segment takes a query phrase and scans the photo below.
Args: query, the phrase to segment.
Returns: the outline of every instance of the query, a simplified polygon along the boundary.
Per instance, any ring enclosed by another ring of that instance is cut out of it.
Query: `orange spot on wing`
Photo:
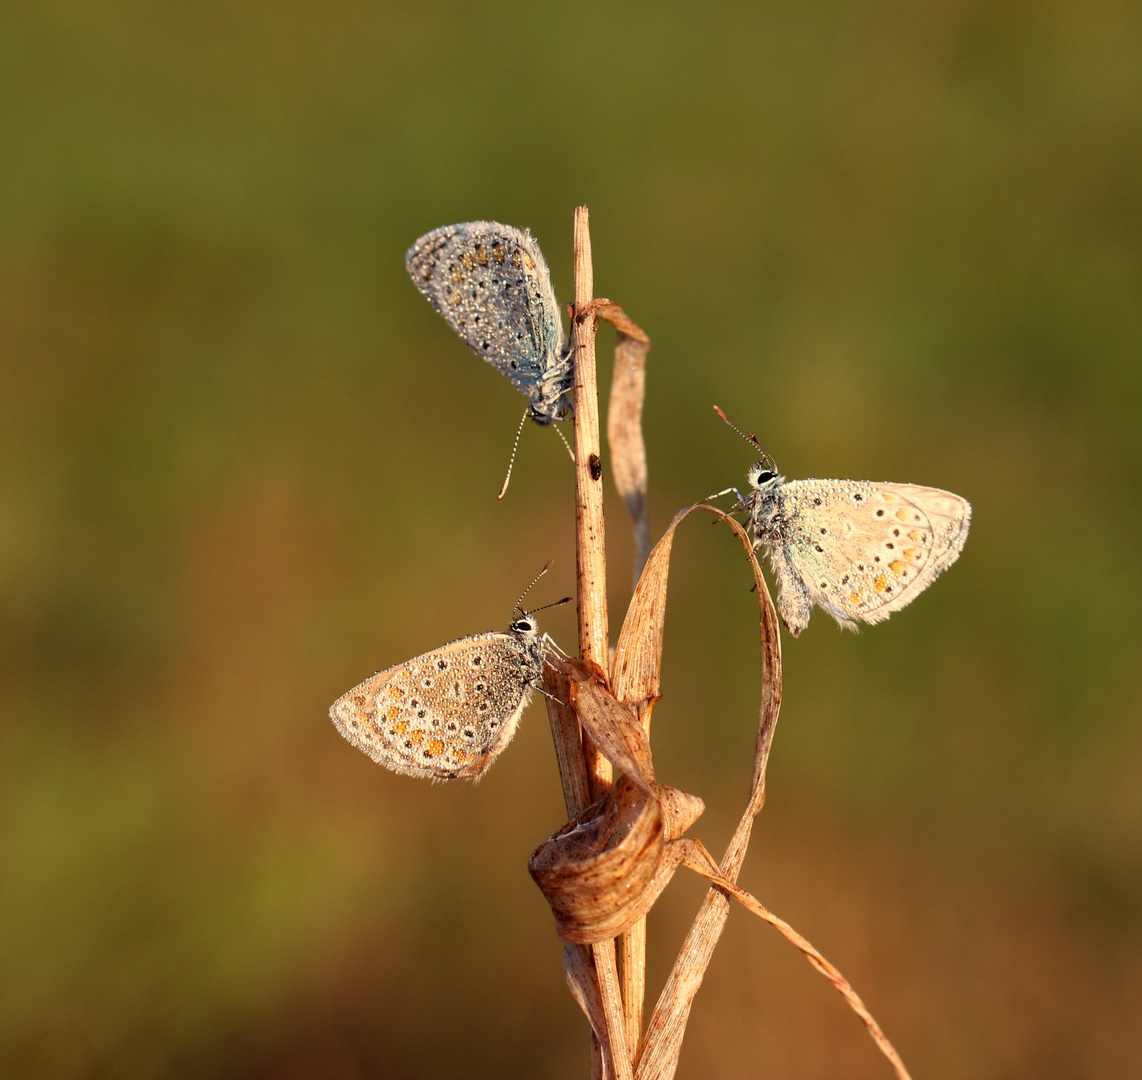
[[[411,736],[411,742],[418,747],[423,740],[424,735],[422,731],[414,731]]]
[[[408,727],[407,721],[400,720],[393,724],[393,730],[399,735],[403,735],[406,731]],[[395,710],[389,713],[388,719],[392,720]]]
[[[425,752],[425,756],[432,757],[438,756],[443,752],[444,746],[443,742],[440,740],[431,740],[428,747]]]
[[[910,512],[908,508],[901,508],[896,513],[897,519],[903,522],[908,520],[910,516]]]
[[[900,560],[895,560],[890,564],[890,568],[897,577],[900,577],[907,569],[907,564]]]
[[[874,583],[874,587],[879,592],[883,592],[888,586],[888,582],[887,578],[883,573],[876,576]]]

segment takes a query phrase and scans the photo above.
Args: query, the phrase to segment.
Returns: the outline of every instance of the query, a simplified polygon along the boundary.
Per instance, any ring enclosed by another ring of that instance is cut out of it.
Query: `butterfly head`
[[[571,597],[565,597],[559,600],[532,610],[526,610],[521,606],[524,598],[537,581],[545,574],[553,562],[548,562],[520,597],[513,610],[517,613],[509,624],[508,630],[526,643],[534,642],[538,635],[538,623],[534,616],[536,612],[570,602]]]
[[[570,420],[574,414],[570,396],[570,388],[565,389],[557,389],[553,397],[539,392],[531,398],[530,417],[537,424],[541,426],[547,426],[559,421]]]
[[[783,479],[779,474],[771,458],[767,455],[765,459],[754,463],[747,472],[747,481],[750,487],[764,496],[770,494],[776,487],[780,485]]]
[[[543,370],[529,392],[531,416],[536,423],[545,426],[558,421],[572,419],[574,414],[573,403],[573,343],[561,338],[553,342]],[[560,336],[563,330],[559,327]]]
[[[783,481],[771,456],[761,445],[753,433],[747,434],[733,424],[719,407],[715,405],[714,410],[722,420],[755,448],[762,455],[761,459],[753,464],[747,472],[747,482],[754,492],[742,500],[740,506],[745,508],[771,497]]]
[[[512,620],[509,626],[509,631],[524,640],[534,639],[538,633],[538,623],[530,613],[524,613]]]
[[[754,532],[755,541],[762,542],[779,528],[780,500],[779,491],[785,479],[779,474],[771,457],[763,451],[764,458],[754,463],[747,472],[747,481],[751,490],[743,501],[743,506],[750,513],[750,522]]]

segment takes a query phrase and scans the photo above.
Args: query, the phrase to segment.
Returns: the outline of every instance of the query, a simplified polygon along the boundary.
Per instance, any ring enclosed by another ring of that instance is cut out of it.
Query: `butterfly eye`
[[[513,624],[513,629],[522,632],[530,632],[534,627],[531,621],[525,618],[515,620]]]
[[[764,463],[758,462],[749,469],[748,480],[752,486],[759,486],[772,480],[775,475],[773,471],[764,465]]]

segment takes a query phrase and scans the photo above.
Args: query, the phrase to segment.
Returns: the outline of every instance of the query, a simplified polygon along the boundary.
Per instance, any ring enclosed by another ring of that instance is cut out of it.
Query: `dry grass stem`
[[[573,248],[575,279],[575,299],[572,319],[575,355],[574,409],[578,597],[579,609],[580,657],[604,674],[608,673],[609,627],[606,597],[606,567],[595,344],[597,320],[592,310],[593,273],[587,209],[579,206],[575,213]]]
[[[605,544],[595,348],[596,319],[588,310],[594,294],[588,208],[581,206],[575,210],[573,234],[574,292],[572,327],[575,356],[574,408],[575,412],[575,471],[579,641],[581,658],[606,676],[609,656],[609,627],[607,606]],[[613,1077],[624,1080],[631,1075],[625,1020],[622,1010],[614,942],[607,942],[592,946],[607,1030],[603,1053]],[[600,797],[611,785],[610,765],[586,739],[582,740],[584,757],[593,795]]]

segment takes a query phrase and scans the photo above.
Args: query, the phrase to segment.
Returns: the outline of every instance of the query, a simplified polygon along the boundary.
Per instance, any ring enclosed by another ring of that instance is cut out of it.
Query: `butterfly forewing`
[[[510,741],[542,667],[539,642],[508,633],[492,633],[461,639],[369,678],[334,702],[330,715],[343,735],[371,758],[397,772],[420,777],[456,779],[480,776]]]

